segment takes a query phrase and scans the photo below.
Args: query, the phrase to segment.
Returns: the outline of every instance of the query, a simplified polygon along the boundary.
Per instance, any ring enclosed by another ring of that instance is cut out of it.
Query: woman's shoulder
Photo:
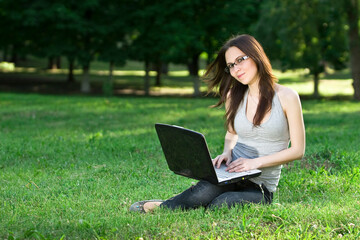
[[[292,101],[300,99],[298,93],[294,90],[288,87],[278,84],[277,85],[276,83],[275,88],[276,93],[280,99],[281,102],[286,101]]]
[[[278,96],[284,112],[287,112],[288,109],[291,109],[296,106],[301,106],[299,95],[296,91],[288,87],[278,84],[276,84],[275,89],[276,93]]]

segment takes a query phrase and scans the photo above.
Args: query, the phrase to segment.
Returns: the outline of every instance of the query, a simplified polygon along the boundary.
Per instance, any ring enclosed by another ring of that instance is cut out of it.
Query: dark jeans
[[[273,194],[267,190],[264,184],[260,186],[248,180],[222,186],[215,185],[206,181],[199,181],[196,185],[191,187],[180,194],[163,202],[160,206],[172,209],[180,208],[184,210],[197,208],[202,206],[210,209],[223,206],[223,205],[231,207],[237,204],[243,205],[249,203],[264,203],[269,204],[272,202]]]

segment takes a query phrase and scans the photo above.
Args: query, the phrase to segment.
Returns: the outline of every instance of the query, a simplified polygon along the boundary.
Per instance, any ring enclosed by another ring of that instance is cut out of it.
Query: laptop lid
[[[221,169],[215,169],[212,163],[212,161],[204,135],[198,132],[177,126],[157,123],[155,127],[166,159],[170,170],[177,174],[191,178],[201,180],[206,180],[215,184],[226,184],[261,175],[261,171],[257,169],[245,172],[235,173],[229,173],[225,171],[226,167],[223,166]]]
[[[155,126],[158,136],[160,142],[166,159],[170,170],[177,174],[200,180],[206,180],[216,184],[218,183],[216,175],[204,136],[200,133],[177,126],[156,123]]]

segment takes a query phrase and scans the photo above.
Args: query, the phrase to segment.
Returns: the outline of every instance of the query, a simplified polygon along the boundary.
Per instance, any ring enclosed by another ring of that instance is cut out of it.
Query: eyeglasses
[[[230,73],[231,70],[233,70],[235,65],[239,64],[243,61],[249,58],[249,56],[244,56],[236,58],[235,62],[233,63],[229,63],[225,69],[223,70],[227,73]]]

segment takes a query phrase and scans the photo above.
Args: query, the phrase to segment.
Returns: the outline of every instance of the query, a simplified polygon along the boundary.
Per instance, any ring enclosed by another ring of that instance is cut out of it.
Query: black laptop
[[[230,173],[225,171],[226,167],[224,163],[219,169],[213,166],[212,161],[204,135],[198,132],[177,126],[157,123],[155,126],[157,134],[170,170],[179,175],[199,180],[205,180],[214,184],[223,185],[239,181],[258,176],[261,174],[261,170],[257,169],[238,173]]]

